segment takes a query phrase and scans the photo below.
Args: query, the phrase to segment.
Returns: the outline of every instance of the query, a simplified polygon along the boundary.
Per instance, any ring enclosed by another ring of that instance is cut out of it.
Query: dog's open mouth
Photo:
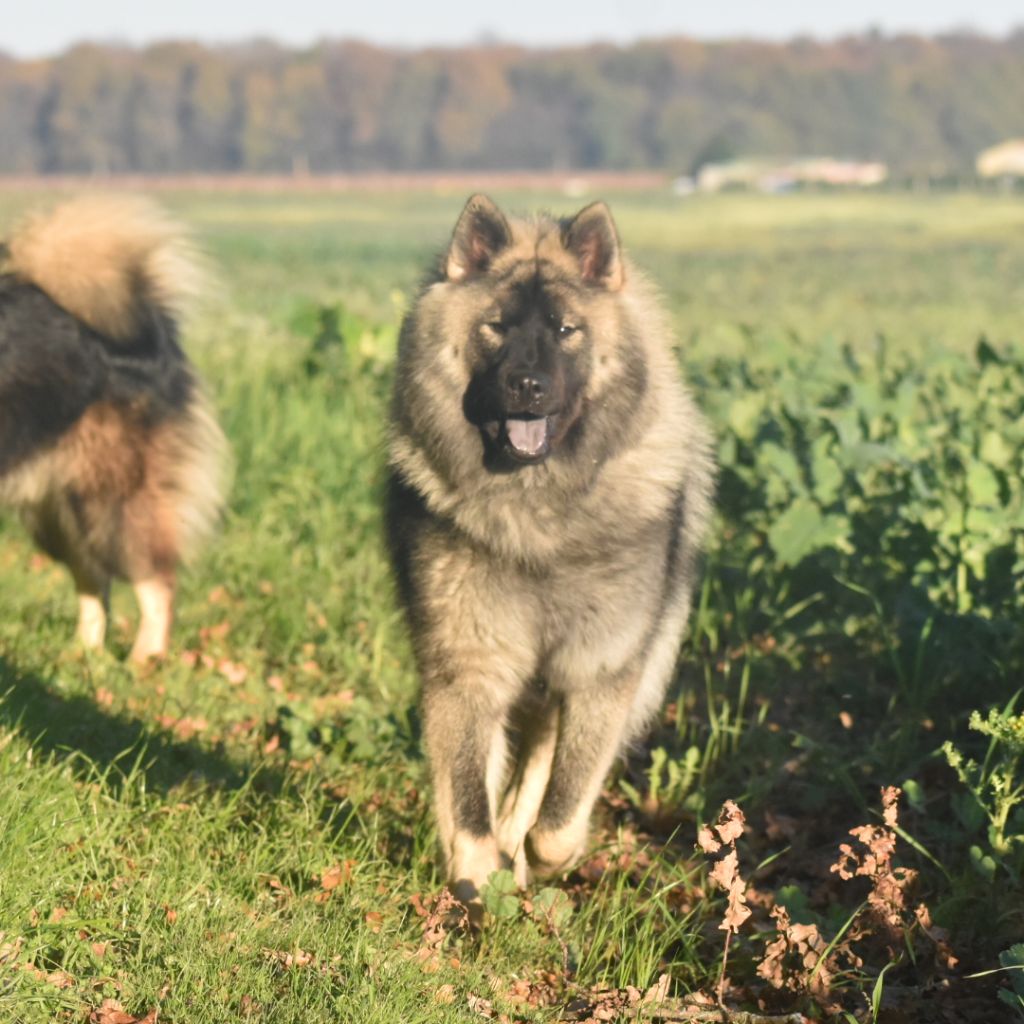
[[[555,426],[555,416],[534,416],[523,414],[500,421],[490,421],[483,424],[483,429],[492,441],[514,459],[524,463],[540,462],[550,454],[551,442]]]

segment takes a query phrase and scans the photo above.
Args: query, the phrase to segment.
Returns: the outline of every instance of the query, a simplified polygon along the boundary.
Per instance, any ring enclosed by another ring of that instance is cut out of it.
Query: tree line
[[[0,54],[0,173],[343,172],[385,170],[601,169],[689,171],[709,160],[749,155],[819,155],[884,160],[898,174],[968,173],[979,150],[1008,137],[1024,135],[1024,29],[1000,40],[963,33],[931,38],[869,34],[831,41],[705,42],[679,38],[638,43],[539,50],[503,45],[406,51],[340,40],[297,51],[264,42],[222,47],[172,41],[139,49],[84,43],[50,60],[17,60]]]

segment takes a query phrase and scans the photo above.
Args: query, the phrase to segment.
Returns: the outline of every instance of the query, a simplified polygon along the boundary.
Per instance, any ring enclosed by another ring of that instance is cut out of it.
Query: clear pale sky
[[[999,36],[1024,25],[1024,2],[1013,0],[820,0],[816,4],[801,0],[700,0],[597,0],[569,2],[554,0],[421,0],[407,4],[392,0],[247,0],[245,4],[207,0],[38,0],[26,3],[0,0],[0,51],[17,56],[48,56],[84,39],[141,44],[164,38],[195,38],[208,42],[236,41],[261,36],[302,47],[322,38],[355,38],[410,47],[475,42],[484,38],[538,45],[551,45],[601,40],[622,42],[672,33],[715,39],[740,36],[780,39],[802,34],[829,37],[873,27],[889,32],[906,30],[929,33],[964,27]]]

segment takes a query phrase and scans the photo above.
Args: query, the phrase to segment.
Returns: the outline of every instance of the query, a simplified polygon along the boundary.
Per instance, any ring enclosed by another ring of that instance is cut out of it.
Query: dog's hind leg
[[[135,593],[140,615],[140,622],[130,656],[137,663],[164,657],[169,647],[180,545],[173,481],[165,466],[166,460],[159,445],[151,443],[145,453],[146,466],[144,482],[125,504],[122,558]]]
[[[558,705],[552,705],[536,718],[523,740],[522,750],[514,777],[505,794],[498,820],[497,835],[501,852],[511,860],[517,883],[524,888],[528,881],[528,867],[525,846],[526,835],[536,822],[551,773],[558,733]]]
[[[103,647],[106,632],[109,601],[109,579],[97,573],[90,573],[78,568],[72,568],[78,599],[78,618],[76,634],[80,643],[88,649],[99,649]]]
[[[108,596],[109,591],[105,589],[102,593],[78,591],[79,612],[76,633],[79,640],[87,649],[99,649],[103,647],[107,623]]]
[[[72,574],[78,598],[78,617],[76,635],[80,643],[87,649],[102,649],[105,639],[109,603],[110,575],[99,551],[91,539],[86,505],[71,501],[65,493],[55,493],[23,510],[26,525],[39,547],[54,559],[65,564]]]
[[[540,876],[555,874],[565,869],[583,853],[587,838],[590,813],[605,778],[620,750],[625,736],[631,700],[635,687],[635,676],[626,681],[621,680],[597,696],[592,692],[574,692],[564,697],[559,716],[558,732],[550,776],[537,818],[526,838],[526,850],[530,867]]]
[[[174,578],[173,573],[166,573],[132,582],[140,612],[140,623],[130,656],[134,662],[143,663],[154,657],[164,657],[167,653],[173,616]]]
[[[131,661],[143,664],[152,658],[162,658],[167,654],[173,617],[173,605],[176,581],[176,563],[173,534],[162,521],[159,502],[133,502],[130,516],[126,516],[125,560],[128,566],[127,574],[133,587],[140,615],[139,625],[130,655]],[[139,516],[139,503],[149,515]]]

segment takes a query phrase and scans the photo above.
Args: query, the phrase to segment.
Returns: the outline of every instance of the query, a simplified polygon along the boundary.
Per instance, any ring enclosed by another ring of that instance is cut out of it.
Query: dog
[[[569,219],[508,219],[487,196],[470,197],[435,272],[428,277],[401,328],[391,411],[386,516],[390,551],[422,682],[422,716],[445,869],[456,896],[473,904],[492,871],[511,866],[519,883],[565,871],[585,852],[591,808],[616,757],[649,726],[673,677],[712,507],[715,471],[709,429],[680,378],[667,320],[652,289],[626,260],[609,207],[596,201]]]
[[[138,662],[167,654],[177,570],[217,522],[223,504],[227,451],[225,439],[178,340],[181,306],[199,282],[199,262],[178,227],[160,209],[141,199],[86,198],[67,202],[18,226],[0,252],[0,501],[18,510],[40,548],[70,568],[78,594],[78,638],[88,648],[103,647],[111,579],[130,580],[142,614],[130,657]]]

